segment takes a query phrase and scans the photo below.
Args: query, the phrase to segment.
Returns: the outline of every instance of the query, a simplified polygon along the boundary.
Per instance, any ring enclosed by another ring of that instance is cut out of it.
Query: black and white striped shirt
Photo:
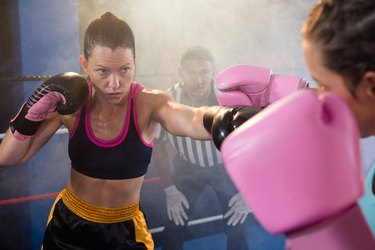
[[[220,153],[216,148],[212,140],[202,141],[192,139],[188,137],[183,137],[175,136],[171,134],[166,132],[165,130],[161,130],[159,135],[164,140],[168,140],[172,147],[176,149],[178,152],[184,159],[192,164],[197,165],[203,167],[211,167],[216,165],[222,163],[222,159]],[[192,105],[189,99],[185,93],[184,94],[183,84],[178,83],[166,91],[178,102],[187,105]],[[218,105],[216,97],[212,88],[210,95],[205,105],[211,106]]]

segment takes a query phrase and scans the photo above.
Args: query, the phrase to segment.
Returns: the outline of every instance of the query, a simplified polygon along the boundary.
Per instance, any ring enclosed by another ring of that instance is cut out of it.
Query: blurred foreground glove
[[[250,212],[250,210],[245,202],[242,197],[240,193],[236,193],[230,200],[228,204],[230,208],[230,210],[224,215],[224,219],[230,218],[228,219],[227,225],[231,226],[235,226],[239,223],[242,224],[246,220],[247,216]]]
[[[184,207],[189,210],[189,204],[185,196],[177,189],[175,185],[173,185],[169,187],[164,189],[166,195],[167,205],[167,210],[169,219],[174,221],[176,225],[184,225],[184,220],[188,220],[188,217],[184,209]]]
[[[238,128],[241,124],[255,115],[268,105],[295,91],[295,90],[308,87],[308,82],[302,78],[293,76],[288,76],[273,74],[270,68],[257,67],[248,65],[235,65],[221,71],[216,78],[215,85],[215,91],[220,105],[228,106],[215,114],[205,113],[203,122],[207,131],[211,133],[216,147],[220,150],[222,141],[233,131]]]
[[[351,112],[338,97],[328,94],[320,98],[312,91],[304,90],[294,94],[267,108],[257,115],[257,119],[250,119],[239,128],[226,138],[222,146],[222,152],[224,163],[229,174],[256,216],[269,231],[273,233],[287,232],[316,222],[353,204],[363,193],[363,185],[361,176],[358,128]]]
[[[252,66],[239,64],[229,67],[223,70],[217,75],[215,83],[215,91],[220,105],[233,106],[240,105],[258,107],[263,108],[276,101],[299,89],[308,88],[309,84],[308,81],[300,77],[294,76],[289,76],[277,74],[273,74],[270,68]]]
[[[47,117],[48,113],[57,112],[63,115],[71,114],[78,110],[81,105],[85,102],[88,96],[88,88],[86,80],[84,77],[76,73],[69,72],[67,73],[60,74],[50,78],[39,86],[39,88],[35,91],[32,94],[24,104],[16,116],[10,121],[10,129],[16,139],[23,141],[26,140],[34,135],[44,119]]]
[[[319,250],[346,249],[375,249],[375,241],[367,224],[356,202],[363,194],[363,182],[358,127],[351,111],[341,99],[329,92],[319,96],[313,91],[303,90],[294,93],[265,109],[254,118],[249,120],[226,138],[221,147],[224,164],[230,176],[257,219],[267,231],[274,234],[285,233],[287,237],[287,249]]]

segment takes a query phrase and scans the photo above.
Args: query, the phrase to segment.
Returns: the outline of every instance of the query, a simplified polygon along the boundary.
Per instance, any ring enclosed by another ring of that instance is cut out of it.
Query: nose
[[[203,77],[200,73],[197,78],[197,82],[201,84],[202,83],[204,82]]]
[[[196,72],[195,73],[195,78],[197,83],[200,84],[204,83],[206,78],[207,78],[206,75],[206,73],[202,71],[198,71]]]
[[[120,85],[120,78],[118,74],[112,74],[109,80],[109,87],[112,89],[117,89]]]

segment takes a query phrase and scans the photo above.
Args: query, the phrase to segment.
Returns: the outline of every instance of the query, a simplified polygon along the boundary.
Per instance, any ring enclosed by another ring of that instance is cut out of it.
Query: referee
[[[170,220],[165,227],[161,241],[162,250],[182,250],[184,241],[187,234],[187,223],[200,195],[206,187],[210,186],[215,193],[220,204],[220,208],[224,216],[223,223],[223,228],[227,237],[227,249],[240,250],[248,249],[246,226],[245,221],[249,212],[248,208],[244,202],[224,169],[220,153],[216,148],[212,141],[197,141],[190,138],[174,136],[161,130],[155,143],[153,155],[155,163],[165,189],[168,216]],[[209,50],[199,46],[195,46],[186,49],[181,58],[178,72],[182,81],[169,88],[168,92],[177,102],[196,107],[218,105],[214,90],[214,80],[215,72],[213,56]],[[172,154],[172,159],[166,156]],[[212,209],[208,205],[206,209]]]

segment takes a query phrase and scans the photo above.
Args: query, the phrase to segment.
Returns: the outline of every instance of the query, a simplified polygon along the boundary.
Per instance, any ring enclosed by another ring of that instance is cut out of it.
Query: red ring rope
[[[0,206],[12,204],[19,203],[36,200],[40,200],[44,199],[55,198],[59,193],[60,192],[57,192],[53,193],[43,194],[28,196],[16,198],[12,198],[8,199],[0,200]],[[160,177],[154,177],[150,178],[144,179],[144,183],[152,183],[160,181]]]

